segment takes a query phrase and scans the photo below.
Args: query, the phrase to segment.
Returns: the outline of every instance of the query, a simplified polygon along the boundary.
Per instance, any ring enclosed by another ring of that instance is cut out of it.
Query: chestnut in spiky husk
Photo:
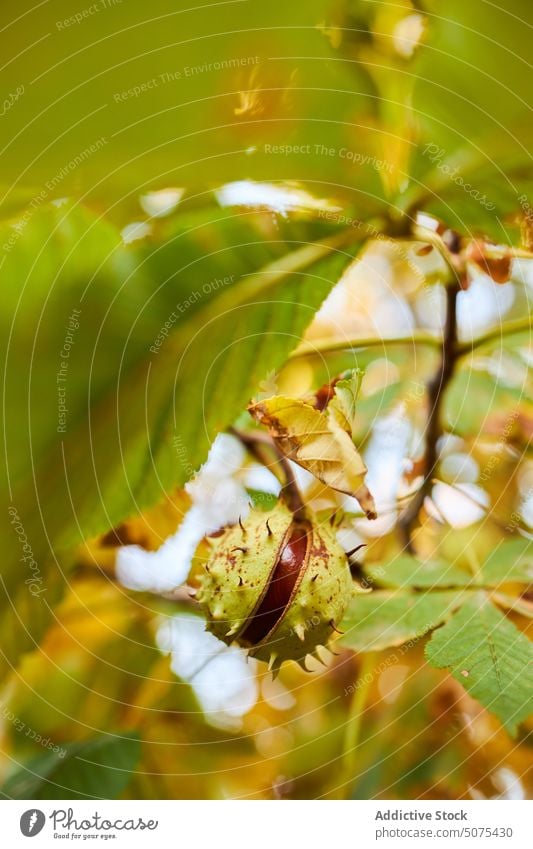
[[[293,659],[303,666],[306,655],[315,652],[317,646],[326,644],[342,618],[353,593],[353,584],[346,555],[329,526],[319,523],[313,513],[306,511],[303,517],[297,517],[280,502],[271,512],[253,510],[246,520],[229,529],[218,539],[201,580],[201,587],[197,597],[207,614],[207,628],[225,643],[237,642],[248,649],[251,656],[269,662],[269,667],[276,672],[284,660]]]

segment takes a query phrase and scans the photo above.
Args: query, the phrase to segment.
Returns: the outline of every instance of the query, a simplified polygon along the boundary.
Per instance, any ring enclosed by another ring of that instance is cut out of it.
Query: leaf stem
[[[261,463],[269,468],[271,465],[265,456],[264,449],[270,450],[275,456],[275,461],[282,471],[283,475],[281,496],[289,509],[294,515],[296,519],[303,518],[305,511],[305,506],[297,484],[293,469],[289,461],[280,451],[273,440],[265,433],[246,433],[231,426],[227,431],[240,440],[249,452]]]
[[[291,359],[314,356],[371,347],[380,347],[385,348],[389,345],[416,345],[436,348],[441,350],[443,346],[443,339],[435,334],[421,330],[417,330],[408,335],[393,337],[366,337],[338,339],[327,339],[307,340],[301,343],[295,351],[290,355]],[[522,332],[533,331],[533,322],[530,315],[506,322],[491,328],[481,335],[468,342],[460,343],[456,348],[456,359],[472,353],[478,348],[507,336],[511,336]]]
[[[473,350],[485,345],[493,341],[503,340],[503,337],[514,335],[522,332],[533,331],[532,317],[529,315],[508,321],[489,329],[483,334],[466,343],[461,344],[457,348],[457,352],[458,356],[463,356],[473,352]]]
[[[349,799],[356,776],[356,757],[360,742],[362,721],[365,708],[373,678],[372,671],[375,665],[375,653],[369,652],[363,655],[358,677],[355,687],[355,691],[351,701],[344,737],[341,758],[341,780],[338,790],[338,799]]]
[[[438,348],[442,348],[442,340],[436,335],[422,331],[416,331],[408,336],[390,337],[365,337],[350,339],[327,339],[307,340],[301,343],[295,351],[290,355],[291,359],[337,352],[369,347],[385,347],[389,345],[424,345]]]

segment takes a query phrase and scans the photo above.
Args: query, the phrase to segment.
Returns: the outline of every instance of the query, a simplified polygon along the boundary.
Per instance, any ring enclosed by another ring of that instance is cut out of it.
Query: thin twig
[[[433,473],[438,460],[437,441],[442,434],[441,417],[442,400],[446,389],[452,377],[457,356],[457,313],[456,308],[457,296],[461,289],[458,277],[446,287],[446,316],[441,358],[438,369],[427,385],[427,390],[429,413],[425,435],[424,476],[423,483],[399,520],[399,531],[404,545],[410,552],[414,553],[411,534],[413,526],[423,505],[425,498],[431,490]]]
[[[269,454],[275,452],[275,447],[270,437],[263,433],[259,432],[252,434],[241,431],[232,426],[228,428],[228,433],[238,439],[252,456],[261,464],[270,469],[271,465]]]
[[[305,506],[298,488],[294,472],[289,460],[284,456],[271,437],[263,433],[246,433],[231,427],[228,432],[236,437],[257,460],[270,469],[271,465],[265,457],[264,448],[269,449],[274,455],[275,461],[282,471],[283,477],[281,495],[287,506],[296,518],[303,518],[305,511]]]

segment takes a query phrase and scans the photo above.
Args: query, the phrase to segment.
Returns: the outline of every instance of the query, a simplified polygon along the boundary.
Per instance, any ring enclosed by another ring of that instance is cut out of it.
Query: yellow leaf
[[[322,412],[303,401],[283,396],[274,396],[251,405],[248,410],[254,419],[268,428],[277,445],[283,454],[314,475],[331,488],[357,498],[368,518],[376,518],[374,500],[363,482],[367,470],[349,434],[343,427],[336,407]]]

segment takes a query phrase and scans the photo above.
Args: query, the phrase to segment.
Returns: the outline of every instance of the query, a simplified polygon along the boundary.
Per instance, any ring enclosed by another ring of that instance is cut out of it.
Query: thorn
[[[267,518],[266,523],[267,532],[269,537],[272,536],[272,531],[269,524],[269,520]]]
[[[272,673],[273,680],[275,680],[279,673],[282,663],[277,654],[273,653],[270,657],[268,666],[268,670]]]
[[[345,552],[347,557],[349,558],[350,557],[355,553],[366,546],[368,544],[362,543],[353,548],[352,550]]]
[[[210,570],[208,565],[206,564],[205,563],[205,568],[208,574],[209,572],[210,574]]]
[[[305,657],[301,659],[296,661],[302,670],[309,673],[311,670],[307,667],[305,662],[306,658],[307,657]]]
[[[318,573],[316,574],[311,578],[311,582],[317,581],[316,580],[318,577]]]
[[[225,635],[227,637],[234,636],[237,632],[239,629],[239,623],[234,623],[229,630]]]
[[[340,631],[336,626],[335,621],[332,619],[328,621],[333,630],[337,632],[338,634],[343,635],[345,632]]]
[[[318,645],[315,650],[315,651],[319,657],[320,661],[326,666],[330,659],[329,655],[332,651],[329,646],[323,645]]]
[[[242,523],[241,516],[239,516],[239,518],[238,522],[242,532],[243,532],[243,536],[246,536],[246,530]]]
[[[304,642],[305,638],[305,628],[303,624],[299,623],[294,626],[294,630],[298,638],[303,642]]]
[[[311,653],[313,658],[320,664],[324,666],[325,667],[327,667],[327,663],[325,659],[320,655],[318,649],[318,645],[312,653]]]
[[[231,549],[232,553],[234,551],[240,551],[244,554],[246,554],[248,550],[247,548],[243,547],[235,547]]]
[[[243,581],[242,576],[239,576],[238,586],[240,587],[243,586]]]
[[[330,525],[333,526],[334,526],[338,511],[337,510],[331,515],[330,520]]]

